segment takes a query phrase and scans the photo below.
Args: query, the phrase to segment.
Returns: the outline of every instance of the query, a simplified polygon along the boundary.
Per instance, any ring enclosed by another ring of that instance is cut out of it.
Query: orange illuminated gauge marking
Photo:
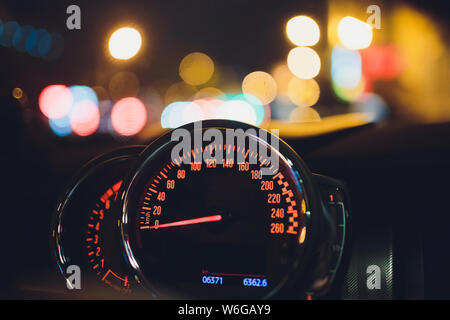
[[[266,198],[268,221],[267,226],[268,232],[274,236],[280,235],[295,236],[297,243],[303,243],[305,237],[299,234],[301,230],[304,234],[306,229],[300,230],[306,209],[305,200],[296,192],[295,194],[288,178],[270,163],[270,159],[248,149],[224,144],[223,149],[228,154],[234,152],[234,159],[228,159],[225,154],[220,164],[216,162],[215,157],[207,158],[202,162],[195,162],[195,159],[202,159],[204,150],[213,154],[215,150],[222,148],[217,145],[193,149],[185,153],[177,159],[164,163],[154,177],[150,178],[146,193],[142,196],[139,208],[138,223],[141,230],[156,230],[168,227],[202,223],[201,219],[207,219],[221,223],[222,215],[209,216],[182,220],[171,222],[170,217],[166,215],[166,201],[177,201],[176,196],[172,195],[179,185],[184,184],[188,185],[191,178],[205,170],[226,169],[234,172],[229,174],[246,175]],[[274,174],[263,176],[260,169],[264,167],[271,170]],[[188,165],[182,164],[182,159],[191,156],[192,162]],[[244,161],[236,163],[231,160],[238,159],[239,152]],[[252,166],[248,161],[252,158],[256,160],[256,165]],[[298,240],[303,237],[303,241]]]
[[[105,259],[103,252],[102,226],[105,216],[109,214],[112,202],[116,200],[122,181],[119,181],[110,188],[106,190],[95,205],[95,209],[92,210],[89,219],[90,222],[87,227],[85,242],[89,264],[94,272],[104,283],[118,291],[125,293],[131,293],[129,281],[127,276],[119,276],[108,267],[109,263]]]
[[[304,243],[306,236],[306,227],[303,227],[300,234],[299,241],[300,244]]]

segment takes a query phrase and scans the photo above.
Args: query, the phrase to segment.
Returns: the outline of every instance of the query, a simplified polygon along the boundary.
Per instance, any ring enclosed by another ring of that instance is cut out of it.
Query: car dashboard
[[[284,179],[271,174],[271,180],[252,172],[253,163],[247,167],[224,160],[222,164],[206,159],[204,165],[168,163],[169,151],[161,147],[169,141],[170,132],[150,144],[102,150],[95,154],[73,153],[73,169],[63,173],[62,168],[41,165],[49,159],[37,159],[33,162],[19,159],[24,166],[20,181],[29,186],[17,198],[11,192],[8,209],[17,214],[7,217],[4,239],[18,239],[4,247],[4,252],[14,264],[3,264],[2,268],[10,275],[2,292],[5,297],[75,299],[205,299],[213,297],[220,299],[407,299],[447,297],[443,275],[448,258],[441,250],[448,241],[445,235],[446,216],[441,213],[446,198],[443,183],[448,175],[449,140],[428,142],[437,135],[448,137],[448,125],[376,125],[363,126],[317,137],[280,140],[283,158],[289,168],[280,166]],[[249,128],[243,124],[214,122],[208,128]],[[249,176],[237,181],[231,175],[215,173],[234,169]],[[81,283],[72,283],[74,270],[82,273]],[[298,202],[283,204],[286,193]],[[123,212],[130,212],[128,227],[123,216]],[[49,153],[54,160],[68,155]],[[395,158],[385,156],[396,149]],[[256,191],[250,192],[246,189],[256,185]],[[136,233],[147,231],[137,240]],[[425,146],[428,151],[425,156],[421,151]],[[268,212],[263,220],[260,212]],[[13,226],[20,226],[20,235]]]

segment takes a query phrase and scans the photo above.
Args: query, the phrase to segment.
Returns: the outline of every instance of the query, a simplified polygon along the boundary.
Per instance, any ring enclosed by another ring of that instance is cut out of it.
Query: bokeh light
[[[50,85],[43,89],[40,94],[38,103],[41,111],[47,118],[51,119],[64,117],[70,111],[73,101],[71,90],[67,86],[61,85]]]
[[[215,118],[216,110],[223,102],[224,101],[216,98],[204,98],[202,99],[198,99],[193,101],[201,108],[203,115],[204,119],[213,119]]]
[[[242,92],[245,94],[250,94],[254,96],[259,99],[262,104],[268,104],[274,100],[277,94],[277,85],[273,77],[269,74],[265,72],[261,71],[256,71],[249,74],[243,79],[242,86]]]
[[[226,101],[218,107],[216,111],[215,118],[220,119],[233,120],[247,123],[257,125],[257,116],[253,107],[247,102],[240,100],[229,100],[231,101]]]
[[[288,96],[287,92],[285,93],[279,94],[276,99],[272,102],[271,107],[271,116],[273,119],[280,120],[288,120],[289,116],[293,109],[297,107],[296,105],[292,103]]]
[[[34,30],[33,26],[28,25],[18,28],[14,34],[12,44],[13,42],[13,46],[19,51],[22,52],[26,51],[26,45],[27,39]]]
[[[131,58],[136,55],[139,51],[141,47],[142,43],[142,39],[140,33],[136,29],[129,27],[124,27],[115,31],[111,36],[109,40],[109,50],[111,55],[115,58],[121,60],[126,60]]]
[[[126,97],[116,102],[113,107],[111,113],[111,122],[114,129],[117,133],[123,136],[131,136],[136,134],[140,132],[144,127],[147,121],[147,111],[144,104],[138,99],[134,97]]]
[[[364,92],[366,88],[366,82],[364,78],[365,77],[362,77],[359,83],[353,88],[348,89],[346,88],[340,87],[336,82],[332,81],[332,87],[337,97],[346,102],[352,102],[357,100]]]
[[[286,63],[279,63],[273,67],[271,71],[271,73],[273,77],[277,84],[278,93],[286,93],[288,90],[288,86],[290,81],[294,76],[289,69]]]
[[[338,25],[338,35],[339,39],[343,45],[350,49],[357,50],[361,49],[366,48],[371,44],[373,35],[371,26],[366,23],[355,18],[350,16],[348,16],[341,19]]]
[[[1,28],[0,37],[0,45],[4,46],[5,47],[11,47],[13,43],[13,37],[16,31],[20,28],[19,24],[15,21],[10,21],[0,26],[2,27]]]
[[[47,30],[43,29],[37,30],[32,30],[26,39],[26,45],[25,47],[27,52],[32,56],[39,56],[41,57],[46,55],[49,51],[51,47],[52,40],[50,35]]]
[[[356,87],[359,83],[361,79],[362,75],[362,67],[361,56],[358,51],[348,49],[341,46],[337,46],[333,48],[331,58],[331,73],[332,79],[339,87],[349,89]]]
[[[216,119],[226,119],[249,123],[255,125],[259,125],[264,121],[270,119],[270,107],[262,104],[254,95],[242,93],[240,94],[223,94],[218,98],[214,98],[208,97],[191,101],[176,101],[169,104],[165,107],[161,114],[161,126],[164,128],[176,128],[185,124],[201,120]]]
[[[314,109],[310,107],[297,107],[291,112],[290,117],[290,121],[293,122],[307,123],[310,122],[319,122],[321,119],[319,113]]]
[[[91,102],[96,106],[98,106],[98,98],[94,90],[88,86],[82,85],[75,85],[69,87],[72,96],[73,102],[72,110],[78,103],[85,101],[89,101]]]
[[[113,126],[112,128],[111,116],[111,112],[113,105],[114,107],[114,102],[110,100],[103,100],[103,99],[99,101],[99,105],[98,106],[100,114],[100,121],[99,126],[96,132],[99,133],[104,133],[113,134],[113,136],[115,136],[115,132]]]
[[[292,18],[287,22],[286,27],[286,33],[290,41],[294,44],[298,46],[312,46],[316,44],[319,40],[320,36],[320,31],[319,27],[315,21],[311,18],[307,16],[297,16]]]
[[[93,86],[92,89],[95,93],[99,101],[99,105],[101,101],[109,100],[110,98],[110,97],[106,89],[102,86]]]
[[[198,99],[211,98],[215,98],[220,96],[224,94],[220,89],[213,87],[207,87],[199,90],[194,96],[194,100]]]
[[[49,125],[52,131],[57,135],[61,137],[68,136],[71,132],[72,134],[72,129],[70,121],[70,117],[67,115],[63,117],[55,119],[49,119]]]
[[[191,103],[188,101],[176,101],[166,106],[161,115],[161,126],[164,128],[176,128],[181,126],[184,124],[183,119],[184,109]]]
[[[289,69],[293,74],[299,78],[306,79],[310,79],[315,77],[319,73],[321,65],[320,59],[317,53],[312,49],[308,47],[296,47],[290,51],[287,58],[287,62]]]
[[[294,77],[289,83],[288,90],[288,95],[290,100],[296,105],[302,107],[309,107],[317,103],[320,95],[320,89],[318,83],[313,79],[302,79]]]
[[[207,55],[203,53],[199,52],[195,52],[189,54],[183,58],[180,64],[179,69],[179,74],[182,79],[188,84],[194,86],[203,84],[207,82],[212,76],[214,72],[214,64],[211,58]]]
[[[5,24],[0,23],[0,45],[7,47],[13,47],[20,52],[26,52],[35,57],[40,57],[49,60],[59,57],[63,50],[64,42],[62,36],[57,33],[50,33],[45,29],[41,29],[37,30],[30,25],[22,26],[22,27],[15,21],[10,21]]]
[[[371,46],[368,48],[360,51],[362,64],[362,71],[365,76],[372,79],[388,81],[395,79],[401,72],[403,68],[403,60],[397,48],[391,45],[389,46],[381,46],[377,47]]]
[[[88,136],[94,133],[97,129],[99,125],[100,119],[100,113],[98,107],[95,103],[90,100],[83,100],[74,104],[74,105],[70,113],[70,122],[72,129],[74,133],[80,136]]]
[[[23,90],[21,88],[17,88],[17,87],[13,89],[12,94],[15,99],[21,99],[23,96]]]
[[[126,97],[136,96],[139,90],[139,85],[140,87],[139,81],[137,77],[134,73],[130,72],[117,72],[111,79],[108,87],[110,96],[114,100],[119,100]]]
[[[349,108],[350,113],[351,112],[367,113],[371,115],[370,121],[380,121],[387,117],[389,113],[388,107],[386,103],[382,97],[374,93],[364,93],[356,102],[351,104]]]
[[[173,102],[180,101],[186,101],[191,99],[196,93],[196,89],[192,86],[181,81],[182,82],[177,82],[171,85],[167,90],[164,97],[164,101],[166,105],[168,105]]]
[[[195,122],[197,121],[204,120],[204,114],[201,107],[195,101],[188,103],[185,107],[182,114],[182,123],[183,125],[189,123]]]
[[[265,108],[261,101],[255,96],[251,94],[247,93],[242,93],[244,94],[230,95],[228,97],[222,96],[224,101],[242,101],[251,106],[253,109],[256,116],[256,119],[254,124],[257,125],[261,124],[265,117]]]

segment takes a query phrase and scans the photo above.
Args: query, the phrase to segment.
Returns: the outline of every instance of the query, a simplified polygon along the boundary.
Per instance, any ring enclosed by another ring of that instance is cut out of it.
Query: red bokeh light
[[[70,121],[72,128],[73,132],[80,136],[88,136],[95,132],[99,126],[100,118],[100,113],[98,108],[95,103],[89,100],[84,100],[74,105],[74,108],[71,112],[70,117]]]
[[[41,111],[46,117],[50,119],[54,119],[61,118],[68,114],[72,105],[73,100],[72,95],[70,90],[67,86],[63,85],[50,85],[43,89],[39,97],[39,106]]]
[[[116,102],[112,109],[111,116],[112,125],[115,131],[119,134],[123,136],[131,136],[136,134],[140,132],[144,127],[146,123],[147,119],[147,111],[143,103],[138,99],[134,97],[128,97],[120,100]]]
[[[387,46],[381,47],[372,46],[360,51],[362,60],[362,70],[364,75],[369,78],[376,80],[383,80],[387,81],[395,79],[399,74],[402,70],[403,64],[401,57],[398,51],[395,47],[391,46]]]

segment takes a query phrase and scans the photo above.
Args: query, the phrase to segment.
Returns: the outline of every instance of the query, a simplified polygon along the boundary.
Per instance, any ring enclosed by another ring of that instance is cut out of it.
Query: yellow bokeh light
[[[424,11],[408,5],[400,5],[393,10],[390,18],[389,33],[395,46],[400,54],[403,67],[398,79],[398,89],[392,91],[392,97],[396,102],[396,113],[424,122],[438,121],[448,121],[450,117],[450,109],[447,104],[450,99],[449,83],[450,53],[448,42],[448,27],[432,17]]]
[[[318,83],[313,79],[302,79],[294,77],[289,83],[288,90],[288,96],[291,101],[298,106],[303,107],[308,107],[316,104],[319,98],[320,94],[320,89]]]
[[[23,92],[21,88],[14,88],[12,92],[13,97],[16,99],[21,99],[23,95]]]
[[[197,92],[194,96],[194,100],[208,98],[213,98],[218,97],[224,94],[220,89],[213,87],[205,87],[207,88],[203,88]]]
[[[117,72],[111,79],[108,87],[110,96],[114,100],[118,100],[122,98],[132,96],[132,97],[136,96],[139,90],[139,81],[137,77],[134,73],[130,72]]]
[[[189,54],[183,58],[180,64],[179,68],[179,72],[180,76],[187,84],[197,86],[206,83],[212,76],[214,72],[214,64],[211,58],[207,55],[203,53],[199,52],[195,52]]]
[[[242,92],[245,94],[250,94],[254,96],[259,99],[262,104],[268,104],[274,100],[277,94],[277,85],[273,77],[269,74],[265,72],[261,71],[257,71],[249,74],[243,79],[242,86]]]
[[[299,122],[303,123],[312,122],[319,122],[321,119],[319,113],[314,109],[310,107],[297,107],[291,112],[290,117],[290,121],[293,122]]]
[[[366,48],[371,44],[373,35],[371,26],[368,25],[368,24],[353,17],[348,16],[341,19],[338,25],[338,36],[343,45],[350,49],[354,50],[358,50]]]
[[[196,89],[192,86],[187,84],[184,82],[179,82],[172,84],[167,90],[164,97],[164,101],[166,105],[178,101],[187,101],[192,99],[196,93]]]
[[[286,93],[288,90],[288,85],[290,81],[294,76],[290,71],[286,63],[278,63],[271,71],[271,73],[277,84],[278,89],[278,93]]]
[[[109,50],[112,56],[117,59],[122,60],[126,60],[131,58],[137,54],[141,47],[142,43],[142,39],[140,33],[136,29],[128,27],[124,27],[117,30],[112,34],[109,40]]]
[[[289,69],[293,74],[299,78],[304,79],[311,79],[315,77],[319,73],[321,65],[320,59],[317,53],[312,49],[308,47],[296,47],[289,52],[287,59],[287,64]]]
[[[312,46],[316,44],[319,40],[320,36],[320,30],[318,25],[312,18],[305,16],[297,16],[292,18],[287,22],[286,27],[286,32],[287,36],[292,43],[298,46]]]

